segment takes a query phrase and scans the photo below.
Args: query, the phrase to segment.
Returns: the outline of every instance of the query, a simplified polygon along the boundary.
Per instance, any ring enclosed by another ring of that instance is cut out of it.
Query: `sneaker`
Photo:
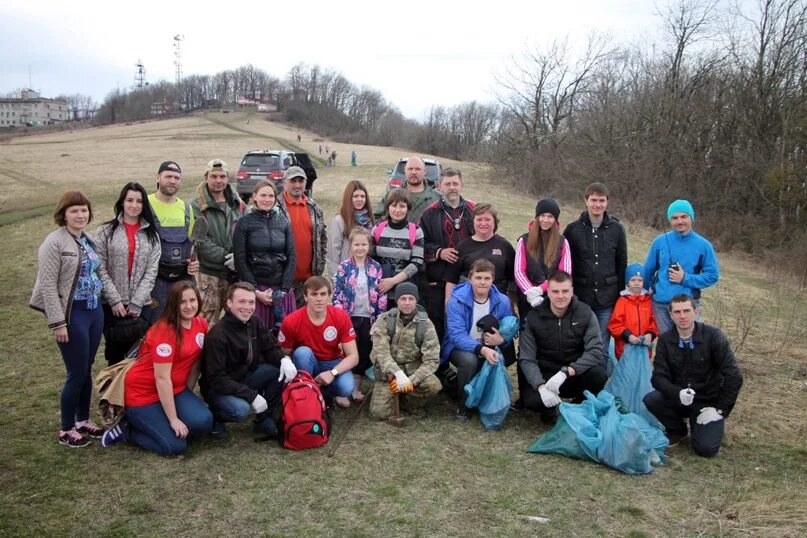
[[[124,441],[128,438],[126,421],[121,420],[103,433],[101,440],[102,447],[107,448],[119,442]]]
[[[559,412],[556,406],[539,413],[540,419],[542,423],[550,426],[555,425],[557,421],[559,416]]]
[[[510,404],[510,411],[516,412],[520,412],[524,409],[524,405],[521,396],[514,401]]]
[[[278,433],[277,425],[272,417],[267,417],[260,421],[256,421],[253,425],[253,432],[259,434],[266,436],[270,438],[277,438]]]
[[[87,437],[101,439],[106,432],[106,428],[101,427],[89,420],[88,420],[81,423],[77,423],[75,428],[77,432]]]
[[[365,398],[365,396],[357,387],[353,392],[351,396],[352,399],[356,402],[363,402]]]
[[[90,444],[91,440],[80,433],[75,428],[65,431],[59,431],[58,443],[73,448],[77,448],[86,446]]]
[[[466,422],[470,420],[471,416],[471,412],[468,408],[464,406],[460,406],[457,411],[455,416],[457,420],[462,422]]]
[[[228,430],[225,423],[221,422],[214,422],[211,432],[211,436],[216,440],[221,441],[226,441],[229,437]]]
[[[335,397],[334,398],[334,402],[338,407],[343,408],[349,408],[350,406],[350,401],[347,397],[337,396]]]

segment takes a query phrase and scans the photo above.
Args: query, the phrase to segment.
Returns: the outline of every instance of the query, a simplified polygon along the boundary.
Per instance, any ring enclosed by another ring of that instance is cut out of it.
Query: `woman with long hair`
[[[530,231],[519,238],[516,249],[515,268],[515,280],[520,291],[519,298],[519,313],[522,320],[526,318],[529,309],[538,307],[543,301],[547,286],[547,276],[557,269],[571,274],[572,270],[571,256],[568,242],[561,233],[559,220],[560,208],[553,199],[541,199],[536,206],[535,218],[530,224]]]
[[[146,190],[139,182],[128,182],[122,189],[114,207],[115,217],[101,225],[96,232],[96,241],[100,263],[98,272],[103,284],[103,298],[105,349],[104,354],[109,365],[119,363],[133,344],[143,336],[151,318],[151,292],[157,275],[161,248]]]
[[[290,293],[292,287],[296,264],[294,240],[290,223],[277,206],[277,191],[274,183],[263,179],[255,186],[251,200],[252,210],[238,220],[233,235],[233,249],[235,268],[239,280],[248,282],[256,288],[256,314],[269,329],[279,325],[285,313],[295,310],[294,293]]]
[[[187,451],[187,436],[207,434],[212,430],[213,417],[205,403],[192,392],[201,373],[199,361],[208,327],[207,321],[200,315],[201,301],[198,289],[190,281],[179,281],[173,285],[160,318],[148,331],[140,348],[137,362],[127,371],[124,384],[125,410],[124,418],[104,435],[101,443],[106,447],[127,438],[144,448],[162,456],[178,455]]]
[[[101,306],[102,283],[98,273],[100,262],[95,243],[84,231],[92,218],[91,202],[80,191],[68,191],[63,194],[54,213],[54,219],[59,228],[48,235],[38,250],[38,271],[30,303],[31,307],[44,313],[54,336],[66,368],[67,376],[60,395],[61,421],[58,442],[69,447],[82,447],[88,445],[91,437],[100,438],[105,430],[89,420],[92,391],[92,367],[103,330],[103,312]]]
[[[410,193],[404,189],[394,189],[388,194],[385,204],[385,213],[389,217],[374,226],[372,232],[374,242],[373,257],[381,264],[383,275],[378,287],[381,293],[389,293],[397,284],[407,281],[411,281],[417,284],[417,276],[424,263],[424,238],[422,229],[409,219],[409,215],[412,208],[412,199]]]
[[[349,182],[344,189],[340,211],[331,221],[327,229],[326,269],[328,277],[332,279],[338,270],[340,263],[351,257],[349,236],[354,228],[358,226],[367,230],[371,230],[375,223],[368,192],[365,186],[360,181],[354,180]]]

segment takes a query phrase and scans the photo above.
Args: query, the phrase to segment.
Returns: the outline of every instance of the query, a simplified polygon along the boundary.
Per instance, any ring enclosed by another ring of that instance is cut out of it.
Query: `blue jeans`
[[[279,374],[279,369],[273,365],[261,364],[243,379],[242,383],[255,390],[266,399],[268,406],[265,416],[271,416],[280,399],[284,384],[278,380]],[[217,422],[243,422],[249,415],[251,408],[251,403],[242,398],[232,395],[221,395],[211,391],[205,397]]]
[[[86,301],[72,301],[70,322],[67,327],[69,342],[57,344],[67,371],[66,380],[60,395],[61,419],[61,429],[66,431],[74,427],[75,423],[89,419],[90,405],[92,393],[92,366],[102,335],[104,320],[103,311],[100,303],[93,309],[88,309]]]
[[[654,301],[652,303],[653,312],[660,335],[665,333],[674,328],[674,324],[671,318],[669,308],[669,303],[661,303]],[[696,308],[700,309],[700,304],[699,299],[695,301]],[[701,321],[701,316],[699,312],[696,317],[696,321]]]
[[[597,318],[601,334],[601,340],[603,348],[603,355],[607,357],[610,339],[611,337],[607,327],[613,311],[613,306],[608,307],[593,307],[592,310]]]
[[[176,436],[164,411],[160,401],[143,406],[130,406],[125,408],[125,414],[129,427],[129,436],[135,443],[148,450],[162,456],[168,456],[182,454],[187,450],[187,439],[181,439]],[[187,388],[174,397],[177,415],[180,420],[188,427],[189,435],[201,435],[209,433],[212,429],[213,417],[206,404]]]
[[[298,370],[306,371],[315,377],[321,372],[332,369],[340,363],[342,359],[318,360],[311,349],[306,346],[301,346],[294,351],[292,359],[295,366]],[[323,388],[323,392],[331,396],[336,396],[347,397],[351,395],[355,387],[354,379],[350,370],[339,374],[329,386]]]

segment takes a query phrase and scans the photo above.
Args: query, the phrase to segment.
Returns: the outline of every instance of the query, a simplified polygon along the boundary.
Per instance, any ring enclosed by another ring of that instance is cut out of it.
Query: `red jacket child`
[[[626,343],[650,345],[653,339],[659,336],[658,329],[652,308],[652,298],[643,287],[643,266],[635,262],[626,268],[626,289],[622,291],[615,305],[608,327],[609,332],[613,335],[615,343],[615,354],[617,359],[621,358]]]

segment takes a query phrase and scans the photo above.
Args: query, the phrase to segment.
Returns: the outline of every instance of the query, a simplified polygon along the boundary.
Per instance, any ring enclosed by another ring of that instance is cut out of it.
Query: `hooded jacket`
[[[267,211],[254,208],[237,222],[233,238],[233,249],[236,272],[239,279],[250,283],[255,286],[261,285],[289,290],[292,286],[295,269],[295,247],[290,223],[277,207]]]
[[[624,289],[614,307],[608,327],[608,331],[614,337],[615,347],[615,357],[620,358],[631,335],[642,338],[645,334],[651,334],[655,340],[658,336],[658,329],[652,307],[652,298],[644,289],[640,295],[634,295]]]
[[[596,230],[592,226],[588,211],[583,211],[578,220],[569,224],[562,233],[568,242],[571,253],[572,266],[574,267],[573,280],[574,292],[578,299],[592,307],[612,307],[619,297],[627,262],[627,244],[626,233],[621,223],[605,211],[602,222]]]
[[[530,311],[527,315],[520,342],[519,364],[529,384],[536,389],[564,366],[571,366],[578,375],[603,362],[601,335],[597,318],[589,306],[573,297],[567,310],[561,318],[552,313],[550,300],[545,301],[537,308]]]
[[[476,353],[481,343],[470,336],[472,326],[474,303],[473,289],[470,282],[465,282],[455,287],[447,306],[446,319],[446,332],[442,347],[441,362],[447,361],[453,349]],[[511,305],[508,296],[499,292],[495,285],[490,288],[490,308],[489,313],[493,315],[499,320],[512,315]],[[513,343],[507,341],[500,347],[507,347]]]
[[[245,384],[242,381],[261,364],[279,366],[283,355],[272,334],[254,314],[247,322],[243,322],[227,311],[224,317],[211,328],[205,338],[202,354],[200,388],[207,399],[211,392],[217,395],[232,395],[243,399],[251,403],[259,393]]]
[[[246,206],[229,183],[224,190],[225,204],[224,210],[213,199],[206,182],[204,181],[197,186],[195,198],[189,202],[193,210],[195,219],[205,215],[208,227],[207,238],[198,245],[197,252],[201,272],[215,277],[226,278],[231,274],[224,264],[225,256],[232,252],[232,239],[236,222],[244,214]]]

